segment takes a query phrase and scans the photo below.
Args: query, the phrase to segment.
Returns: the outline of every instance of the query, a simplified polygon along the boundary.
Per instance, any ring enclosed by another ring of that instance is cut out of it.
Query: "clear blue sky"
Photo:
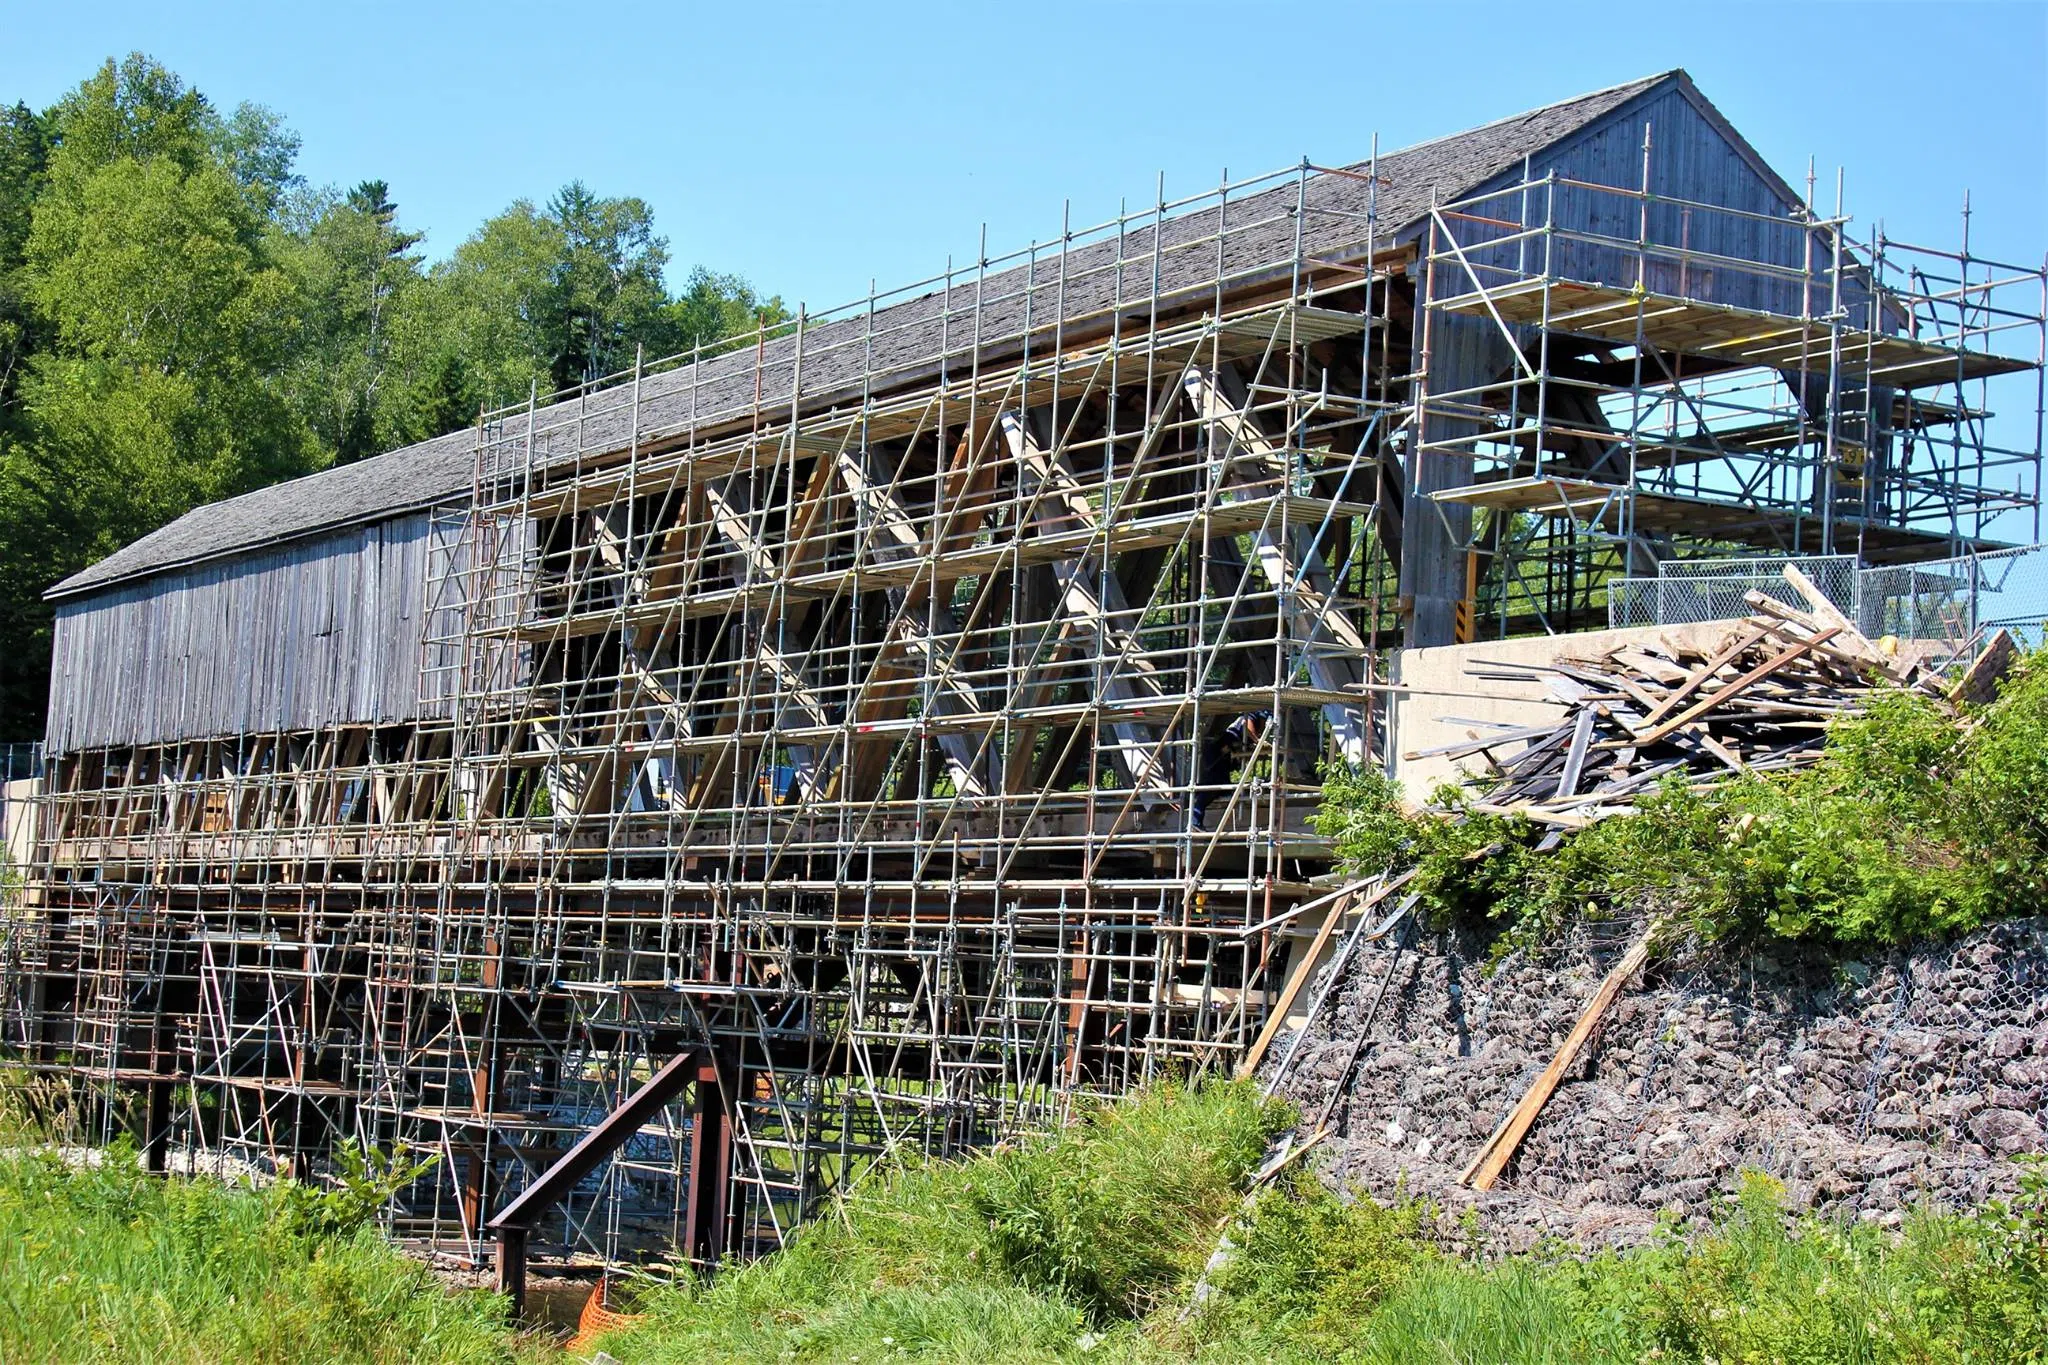
[[[46,106],[108,56],[139,48],[166,63],[224,107],[248,100],[274,107],[304,139],[300,170],[317,184],[387,179],[404,218],[439,256],[514,198],[543,198],[568,179],[649,200],[679,268],[701,261],[820,310],[865,293],[871,275],[887,288],[972,258],[982,223],[998,252],[1057,232],[1064,198],[1081,224],[1149,201],[1159,171],[1173,195],[1308,157],[1327,164],[1364,158],[1375,130],[1389,149],[1673,66],[1686,66],[1709,97],[1796,184],[1816,157],[1831,205],[1834,166],[1846,167],[1849,211],[1903,239],[1953,245],[1964,188],[1973,190],[1979,247],[2036,262],[2048,246],[2048,4],[1583,5],[1146,3],[959,5],[334,4],[0,3],[0,98]]]

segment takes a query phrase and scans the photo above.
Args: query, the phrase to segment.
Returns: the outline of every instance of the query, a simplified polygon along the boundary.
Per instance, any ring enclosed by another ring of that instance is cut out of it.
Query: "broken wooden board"
[[[1253,1075],[1275,1038],[1284,1029],[1296,998],[1316,971],[1316,965],[1338,925],[1354,911],[1362,915],[1405,884],[1416,874],[1411,870],[1391,879],[1378,875],[1349,885],[1332,898],[1331,907],[1308,949],[1289,968],[1288,977],[1261,1030],[1235,1070],[1237,1080]]]
[[[1459,1181],[1479,1190],[1489,1190],[1497,1181],[1562,1078],[1628,980],[1646,963],[1657,926],[1653,924],[1633,945],[1602,982],[1547,1067],[1463,1171]]]
[[[1952,702],[1983,705],[1995,700],[1999,685],[2019,657],[2019,645],[2008,630],[1999,628],[1947,694]]]

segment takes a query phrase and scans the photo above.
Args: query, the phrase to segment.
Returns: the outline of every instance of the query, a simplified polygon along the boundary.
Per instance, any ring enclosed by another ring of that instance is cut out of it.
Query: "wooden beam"
[[[1316,963],[1339,924],[1354,909],[1352,902],[1369,887],[1373,888],[1355,908],[1363,914],[1410,880],[1415,872],[1411,870],[1389,880],[1379,877],[1369,878],[1356,883],[1339,894],[1315,936],[1305,956],[1294,965],[1258,1036],[1247,1050],[1236,1071],[1237,1079],[1248,1077],[1255,1071],[1285,1023],[1295,1000],[1314,972]]]
[[[717,1062],[705,1053],[697,1068],[697,1089],[692,1107],[689,1170],[678,1246],[703,1271],[715,1270],[729,1249],[726,1236],[733,1136],[732,1104],[719,1079]]]
[[[1718,651],[1683,684],[1666,696],[1662,702],[1645,716],[1638,729],[1654,725],[1712,679],[1720,670],[1769,634],[1769,627],[1748,625]]]
[[[1831,627],[1812,638],[1798,641],[1679,714],[1652,729],[1638,733],[1636,738],[1639,745],[1650,744],[1687,725],[1715,707],[1731,699],[1834,636],[1838,632]]]
[[[1949,691],[1950,701],[1977,704],[1987,704],[1996,698],[1999,685],[2018,658],[2019,650],[2016,641],[2008,630],[2000,627]]]
[[[1589,706],[1581,709],[1575,721],[1563,771],[1555,794],[1556,798],[1575,796],[1582,777],[1587,749],[1597,711]]]
[[[1834,627],[1836,631],[1861,636],[1855,626],[1796,564],[1788,563],[1783,568],[1783,577],[1806,601],[1811,612],[1821,625]]]
[[[1070,644],[1080,635],[1092,636],[1097,657],[1118,661],[1102,684],[1102,698],[1115,703],[1163,699],[1134,633],[1119,622],[1135,618],[1111,563],[1091,546],[1087,553],[1055,562],[1057,614],[1043,625],[1035,663],[1016,687],[1019,692],[1053,669]],[[1048,498],[1066,510],[1052,519],[1059,530],[1100,531],[1100,523],[1064,451],[1046,446],[1033,429],[1030,414],[1004,410],[998,422],[1033,508]],[[1108,727],[1115,741],[1115,758],[1127,781],[1158,799],[1167,796],[1167,784],[1154,757],[1161,741],[1156,727],[1133,719],[1114,719]],[[1045,632],[1057,632],[1051,641],[1043,639]]]
[[[1642,935],[1600,985],[1551,1062],[1459,1177],[1461,1182],[1481,1191],[1492,1188],[1563,1076],[1628,979],[1645,964],[1656,925]]]
[[[1339,592],[1316,531],[1296,525],[1280,535],[1263,528],[1253,532],[1253,562],[1275,595],[1289,639],[1301,646],[1312,685],[1330,692],[1352,691],[1364,683],[1367,645],[1353,621],[1333,602]],[[1191,368],[1182,378],[1182,389],[1199,416],[1223,436],[1232,454],[1223,460],[1225,484],[1246,483],[1246,464],[1266,478],[1287,476],[1293,456],[1261,428],[1241,378],[1227,366],[1213,373]],[[1329,703],[1321,708],[1344,755],[1351,762],[1361,762],[1368,746],[1361,704]]]
[[[904,666],[911,657],[940,662],[935,708],[967,704],[970,711],[980,711],[981,700],[952,673],[951,655],[935,649],[927,631],[917,621],[919,609],[943,586],[929,560],[907,588],[888,590],[894,616],[875,661],[847,708],[854,737],[827,791],[834,797],[860,799],[880,784],[900,738],[868,734],[876,725],[906,715],[919,673]],[[895,496],[896,478],[883,485],[853,465],[841,472],[851,478],[848,491],[868,505],[875,525],[913,529],[917,521]],[[941,478],[942,486],[969,495],[980,486],[982,454],[994,429],[992,424],[980,438],[965,430]],[[938,743],[958,789],[979,794],[986,790],[977,772],[977,749],[962,735],[944,732]],[[939,553],[972,539],[979,517],[960,515],[964,507],[934,509],[938,524],[935,541]],[[893,557],[905,560],[916,557],[923,542],[913,534],[906,540],[898,528]],[[958,625],[951,603],[942,601],[935,611],[942,633],[955,633]]]

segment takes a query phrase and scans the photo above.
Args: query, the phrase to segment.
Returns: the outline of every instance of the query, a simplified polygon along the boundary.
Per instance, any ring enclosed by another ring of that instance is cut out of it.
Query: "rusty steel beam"
[[[587,1175],[628,1140],[692,1082],[708,1071],[715,1087],[716,1072],[699,1049],[688,1050],[669,1061],[530,1184],[487,1224],[497,1239],[497,1289],[509,1297],[515,1319],[523,1314],[528,1235],[534,1223],[562,1199]]]

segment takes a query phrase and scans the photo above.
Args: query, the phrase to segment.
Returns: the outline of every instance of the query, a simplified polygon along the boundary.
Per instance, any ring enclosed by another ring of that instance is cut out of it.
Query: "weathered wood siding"
[[[1443,254],[1418,269],[1418,286],[1440,299],[1543,275],[1647,290],[1797,316],[1801,310],[1801,273],[1810,272],[1810,305],[1815,314],[1828,311],[1828,240],[1794,218],[1799,205],[1750,160],[1677,84],[1661,85],[1494,177],[1468,196],[1465,209],[1447,221],[1462,258],[1424,224],[1422,244]],[[1432,449],[1409,474],[1410,510],[1403,523],[1402,591],[1412,599],[1411,646],[1451,643],[1455,605],[1466,589],[1463,544],[1470,538],[1472,511],[1461,505],[1430,506],[1422,500],[1429,492],[1472,482],[1476,463],[1464,448]],[[1483,316],[1432,315],[1428,340],[1429,392],[1439,396],[1515,377],[1515,361],[1502,328]],[[1430,416],[1422,435],[1426,441],[1454,440],[1479,426],[1440,413]],[[1772,222],[1658,201],[1657,196],[1769,216]],[[1573,186],[1533,184],[1554,171],[1558,177],[1632,192],[1617,194]],[[1782,268],[1795,274],[1748,271],[1706,258],[1717,256]],[[1577,240],[1572,234],[1594,235],[1631,244],[1645,237],[1655,250]],[[1645,126],[1650,140],[1647,218],[1643,199]],[[1509,329],[1526,343],[1534,328]],[[1557,233],[1533,232],[1550,223]]]
[[[1659,251],[1642,260],[1643,284],[1652,291],[1795,315],[1801,312],[1799,282],[1735,268],[1703,258],[1717,256],[1815,272],[1812,310],[1823,314],[1831,307],[1825,282],[1830,250],[1824,233],[1809,234],[1792,220],[1793,203],[1674,85],[1605,117],[1531,159],[1528,174],[1538,179],[1553,171],[1564,178],[1640,192],[1644,184],[1644,139],[1647,124],[1650,143],[1648,186],[1652,194],[1777,218],[1771,223],[1667,203],[1651,204],[1646,237]],[[1639,199],[1566,186],[1519,191],[1523,168],[1516,166],[1477,192],[1489,196],[1481,212],[1488,218],[1540,227],[1548,220],[1563,230],[1633,241],[1646,232]],[[1638,253],[1558,237],[1550,243],[1549,273],[1564,278],[1628,286],[1638,282]],[[1546,266],[1541,238],[1519,246],[1469,252],[1476,264],[1541,274]],[[1467,242],[1507,234],[1467,222],[1458,235]],[[1460,271],[1447,292],[1472,288]]]
[[[447,712],[447,693],[452,674],[422,668],[431,550],[435,537],[447,535],[425,513],[362,526],[160,576],[58,604],[46,742],[50,752],[358,723],[395,723]]]

